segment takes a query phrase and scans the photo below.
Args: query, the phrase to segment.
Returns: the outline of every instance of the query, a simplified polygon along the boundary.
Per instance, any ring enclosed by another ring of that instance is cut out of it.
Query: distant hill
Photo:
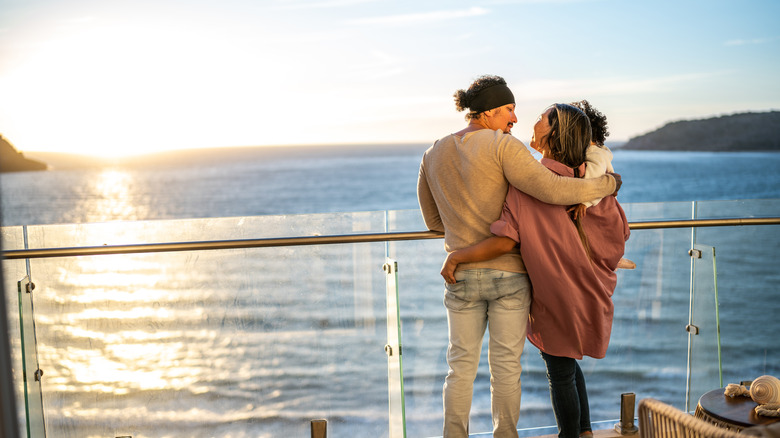
[[[22,153],[18,152],[13,145],[0,134],[0,172],[28,171],[47,170],[47,164],[40,161],[25,158]]]
[[[620,147],[625,150],[663,150],[686,151],[780,151],[780,111],[771,111],[756,113],[750,112],[699,120],[687,120],[671,122],[654,131],[631,139]]]

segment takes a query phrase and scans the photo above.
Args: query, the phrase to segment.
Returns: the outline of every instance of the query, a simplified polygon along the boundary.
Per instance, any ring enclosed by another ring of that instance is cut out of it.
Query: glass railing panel
[[[620,393],[635,393],[637,401],[648,396],[682,404],[685,394],[687,359],[687,332],[690,274],[690,230],[681,229],[657,229],[653,230],[633,230],[626,246],[625,257],[635,262],[638,267],[634,270],[619,270],[617,286],[613,296],[615,310],[610,344],[605,358],[597,360],[585,357],[581,364],[586,377],[593,421],[619,419]],[[648,218],[636,219],[627,212],[630,220],[660,220],[663,218]]]
[[[669,202],[667,203],[629,203],[621,204],[630,222],[631,221],[659,221],[682,220],[687,220],[692,218],[692,204],[689,202]]]
[[[398,242],[64,258],[31,260],[32,274],[37,287],[36,310],[47,428],[58,436],[158,436],[165,433],[197,436],[306,435],[310,419],[326,418],[333,436],[388,436],[385,275],[381,268],[387,255],[398,261],[399,308],[403,343],[403,389],[408,436],[441,436],[441,389],[446,370],[447,325],[440,268],[445,254],[441,239]],[[594,422],[618,420],[620,393],[635,392],[638,398],[655,397],[683,409],[685,400],[691,229],[633,230],[625,255],[639,265],[634,271],[619,271],[612,340],[606,359],[583,359]],[[718,274],[725,382],[745,380],[764,374],[780,375],[777,338],[777,301],[766,296],[779,281],[777,270],[778,226],[698,228],[695,239],[718,248]],[[425,230],[418,210],[400,211],[28,227],[32,247],[48,247],[280,237]],[[543,362],[529,343],[523,356],[523,403],[519,427],[554,426]],[[630,221],[690,219],[692,203],[623,204]],[[472,433],[491,430],[486,347],[474,395]],[[3,261],[7,283],[24,277],[24,261]],[[767,216],[780,216],[780,209],[741,205],[737,209],[768,211]]]
[[[417,209],[413,210],[393,210],[387,212],[387,220],[388,232],[407,232],[426,231],[427,229],[424,223],[420,210]]]
[[[688,412],[693,412],[700,397],[711,390],[723,386],[720,352],[720,334],[717,283],[717,276],[716,253],[715,248],[697,243],[691,251],[692,269],[692,293],[690,307],[690,325],[688,329],[690,345],[689,362],[689,393],[686,399],[685,407]]]
[[[15,385],[15,391],[18,399],[16,404],[19,409],[18,415],[19,419],[18,423],[21,436],[26,436],[26,415],[24,407],[24,377],[21,338],[21,321],[19,312],[18,287],[18,282],[27,277],[27,270],[25,260],[3,260],[2,264],[5,296],[7,310],[8,330],[7,335],[11,350],[12,379]],[[4,249],[24,249],[23,227],[18,227],[0,227],[0,234]]]
[[[11,226],[7,227],[0,227],[0,239],[2,239],[2,246],[3,250],[7,250],[24,249],[24,228],[21,226]]]
[[[645,397],[658,398],[683,409],[686,401],[688,336],[687,329],[690,292],[690,255],[692,232],[690,228],[676,229],[634,230],[626,248],[626,256],[638,264],[637,270],[618,270],[618,286],[614,296],[615,314],[611,342],[606,358],[598,360],[587,358],[580,362],[588,383],[592,420],[603,425],[619,419],[620,393],[634,392],[638,400]],[[446,314],[442,303],[443,283],[438,273],[445,255],[441,240],[396,242],[390,244],[390,254],[399,261],[399,278],[404,345],[404,367],[407,413],[408,436],[440,436],[442,418],[441,389],[446,370]],[[523,399],[519,427],[528,428],[555,424],[550,404],[544,365],[534,347],[527,343],[523,358]],[[688,202],[670,203],[624,204],[630,222],[685,220],[693,218],[693,204]],[[472,432],[486,432],[491,429],[486,350],[484,347],[472,407]],[[762,242],[764,233],[771,233],[768,226],[753,227],[754,237],[744,242],[747,251],[754,244]],[[393,212],[399,223],[420,221],[417,211]],[[768,215],[778,215],[780,211],[768,209]]]
[[[389,433],[389,438],[406,438],[406,432],[404,388],[402,349],[401,324],[398,304],[397,261],[387,258],[383,267],[385,273],[386,285],[387,331],[387,343],[384,348],[388,358],[387,365],[388,371]]]
[[[398,257],[398,282],[399,306],[403,343],[405,410],[407,437],[424,437],[441,436],[442,413],[441,392],[443,380],[447,370],[445,355],[447,344],[447,321],[442,299],[441,278],[438,274],[444,255],[442,239],[388,242],[388,253]],[[419,209],[388,211],[388,232],[427,231]]]
[[[689,230],[673,230],[634,231],[627,247],[627,256],[638,264],[638,270],[619,272],[618,287],[613,298],[616,306],[612,340],[606,359],[596,360],[587,358],[581,362],[588,383],[592,421],[619,419],[620,393],[635,392],[638,397],[646,396],[683,401],[685,396],[687,345],[686,331],[689,284]],[[399,260],[399,283],[403,326],[407,429],[409,436],[440,436],[442,420],[441,389],[446,372],[447,322],[443,303],[443,281],[438,274],[445,254],[441,240],[393,242],[391,255]],[[519,428],[527,428],[556,425],[551,408],[545,367],[536,348],[527,342],[522,358],[523,372],[522,382],[523,396]],[[491,431],[489,379],[487,349],[483,347],[472,407],[471,432]]]
[[[21,346],[23,377],[23,386],[26,434],[27,437],[46,437],[45,429],[43,403],[41,387],[42,375],[38,360],[33,300],[34,284],[26,277],[17,283],[19,307]]]
[[[51,247],[70,247],[194,241],[256,239],[282,237],[350,234],[361,233],[376,233],[385,231],[386,212],[351,212],[307,215],[286,215],[153,221],[115,222],[34,226],[27,226],[28,239],[32,247],[42,248]]]
[[[696,218],[740,218],[763,217],[776,217],[780,212],[780,199],[755,199],[751,200],[735,200],[713,201],[700,201],[695,203]]]
[[[758,226],[702,227],[687,230],[688,240],[717,248],[717,286],[719,305],[716,309],[719,313],[721,352],[724,385],[751,379],[763,374],[780,375],[780,342],[774,334],[780,327],[780,321],[773,317],[780,311],[780,304],[776,299],[775,286],[780,279],[776,267],[780,261],[780,226]],[[689,203],[675,203],[671,206],[656,208],[656,204],[630,204],[625,207],[630,221],[684,219],[683,213],[687,208],[690,218],[702,219],[723,218],[780,217],[780,199],[762,200],[708,201]],[[664,400],[682,409],[686,408],[683,401],[676,397]],[[676,211],[665,218],[657,217],[653,210],[671,211],[672,207]],[[679,252],[680,248],[674,251],[675,257]],[[695,404],[695,395],[690,403]],[[638,233],[634,232],[632,240]],[[708,354],[714,354],[708,349]]]
[[[56,258],[30,260],[36,286],[36,314],[48,432],[53,436],[305,436],[311,419],[327,418],[329,432],[336,436],[388,436],[388,403],[384,277],[385,243],[360,244]],[[119,223],[45,227],[30,231],[30,247],[72,246],[70,242],[83,244],[182,241],[385,231],[385,212],[368,214],[316,215],[292,218],[288,231],[282,218],[235,218],[131,224]]]
[[[407,437],[424,437],[441,436],[442,414],[441,389],[447,370],[445,355],[447,346],[447,322],[443,299],[443,283],[439,274],[444,255],[442,239],[414,241],[390,242],[390,256],[398,261],[398,279],[400,314],[402,333]],[[474,433],[485,429],[471,428]]]
[[[777,286],[780,282],[780,250],[780,226],[775,225],[759,226],[705,227],[696,230],[696,241],[716,248],[717,258],[717,274],[723,371],[723,384],[737,383],[766,374],[780,376],[780,337],[776,336],[780,328],[780,303],[778,299]],[[780,217],[780,199],[767,200],[713,201],[696,203],[697,217],[739,218],[744,217]]]

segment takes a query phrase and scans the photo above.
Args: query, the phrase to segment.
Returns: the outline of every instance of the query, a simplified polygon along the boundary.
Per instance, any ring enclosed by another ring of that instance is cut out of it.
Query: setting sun
[[[36,54],[14,71],[10,80],[15,86],[8,98],[18,104],[14,111],[19,128],[37,132],[26,142],[61,150],[105,157],[111,157],[155,151],[163,148],[212,146],[221,142],[230,142],[235,128],[251,129],[250,120],[230,120],[223,109],[230,108],[230,113],[259,116],[257,107],[241,100],[237,82],[227,82],[219,89],[224,96],[221,100],[214,90],[204,89],[204,78],[217,77],[225,62],[216,55],[213,42],[195,40],[185,32],[154,30],[139,34],[129,28],[115,27],[93,27],[62,38],[51,39],[37,48]],[[209,138],[208,126],[221,127],[222,138]],[[188,41],[176,46],[176,41],[184,38]],[[219,57],[232,56],[224,51],[219,53]],[[47,129],[36,129],[43,123]]]

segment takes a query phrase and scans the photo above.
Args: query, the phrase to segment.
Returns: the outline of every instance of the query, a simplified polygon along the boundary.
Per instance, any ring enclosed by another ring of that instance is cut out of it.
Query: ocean
[[[381,267],[387,254],[398,260],[407,437],[441,436],[441,387],[445,373],[446,325],[439,268],[444,255],[440,240],[404,242],[69,258],[30,261],[36,289],[35,314],[48,437],[271,437],[307,434],[310,419],[327,418],[330,436],[388,437],[385,282]],[[416,183],[419,160],[428,145],[377,145],[328,147],[246,148],[164,154],[145,164],[127,163],[107,168],[65,167],[45,172],[0,174],[4,249],[15,249],[22,243],[21,225],[26,225],[30,246],[65,246],[417,230],[424,229],[417,210]],[[583,359],[594,421],[618,419],[620,393],[657,397],[683,408],[685,394],[691,229],[633,231],[626,253],[640,268],[619,273],[612,341],[605,360]],[[624,151],[616,149],[613,164],[624,180],[618,197],[631,221],[690,218],[693,210],[700,217],[780,216],[780,154]],[[715,247],[724,384],[770,374],[780,377],[780,342],[777,337],[780,229],[775,225],[758,227],[698,228],[696,243]],[[523,358],[523,402],[519,427],[554,426],[543,364],[529,343]],[[491,430],[486,345],[475,385],[471,432]],[[25,272],[24,262],[5,261],[7,300],[16,310],[16,282]],[[12,316],[12,340],[19,337],[19,319]]]
[[[28,172],[2,174],[2,225],[17,225],[97,222],[119,220],[144,220],[363,211],[417,209],[416,182],[420,158],[429,145],[374,145],[368,146],[269,148],[238,148],[163,154],[144,164],[134,162],[108,169],[88,169],[68,168],[44,173]],[[621,151],[617,149],[614,163],[624,182],[619,194],[620,203],[634,203],[777,198],[780,191],[775,169],[780,160],[778,153],[734,153]]]

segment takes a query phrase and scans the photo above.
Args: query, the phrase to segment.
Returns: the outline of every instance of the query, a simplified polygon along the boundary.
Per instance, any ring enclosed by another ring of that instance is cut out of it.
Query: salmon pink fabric
[[[588,238],[592,261],[588,257],[579,237],[576,227],[563,206],[546,204],[510,186],[501,217],[491,225],[491,232],[496,235],[509,237],[520,244],[520,250],[533,287],[533,297],[526,338],[540,350],[551,355],[580,359],[585,355],[595,358],[604,358],[611,334],[614,307],[611,298],[616,286],[616,270],[618,262],[624,253],[625,245],[630,233],[625,213],[614,196],[608,196],[596,205],[587,209],[582,225]],[[542,159],[542,164],[562,176],[574,176],[574,170],[554,160]]]

